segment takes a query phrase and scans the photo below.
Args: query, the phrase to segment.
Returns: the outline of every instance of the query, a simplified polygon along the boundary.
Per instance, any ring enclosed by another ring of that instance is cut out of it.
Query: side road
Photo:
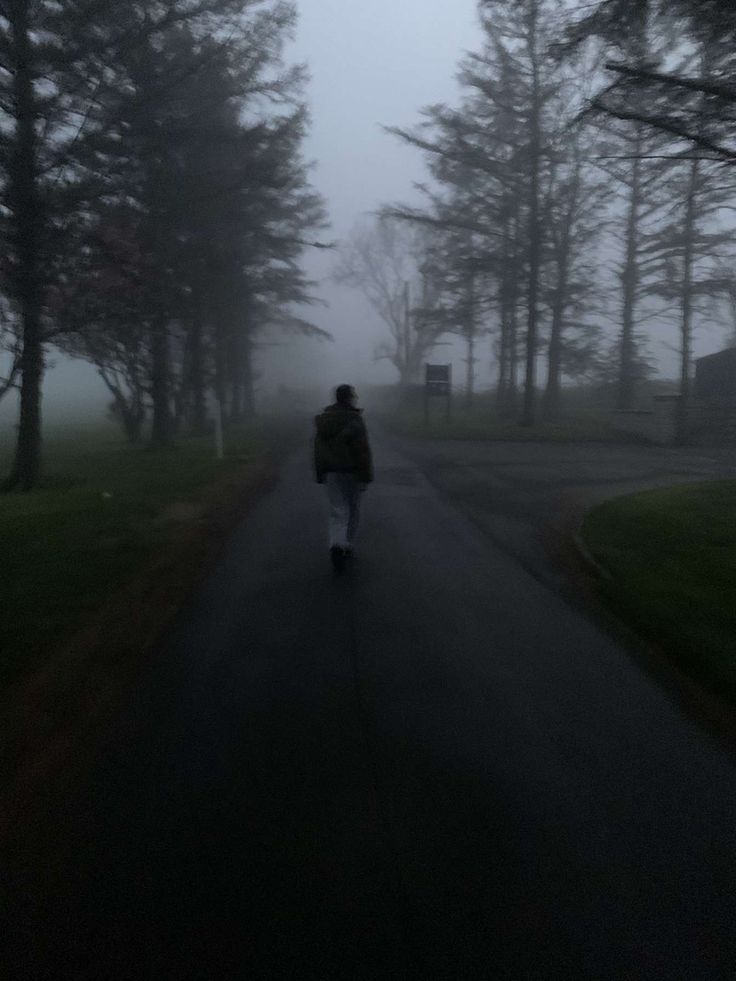
[[[603,603],[597,585],[598,573],[590,574],[594,562],[579,534],[585,514],[605,501],[646,490],[736,478],[736,448],[678,449],[638,445],[422,440],[385,436],[393,446],[413,461],[442,495],[465,513],[489,540],[540,582],[564,596],[572,604],[581,606],[631,652],[641,668],[667,690],[685,713],[735,751],[736,747],[736,715],[731,705],[684,670],[657,645],[645,642]]]
[[[442,494],[463,509],[502,550],[516,558],[528,572],[549,585],[561,588],[566,577],[550,560],[548,552],[579,528],[586,511],[605,500],[640,491],[682,483],[736,478],[736,448],[698,449],[677,449],[638,445],[617,445],[586,443],[553,443],[438,440],[421,440],[385,435],[391,444],[414,461]]]

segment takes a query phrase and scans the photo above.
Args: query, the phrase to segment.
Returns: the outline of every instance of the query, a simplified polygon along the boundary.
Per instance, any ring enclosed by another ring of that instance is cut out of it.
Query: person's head
[[[354,388],[350,385],[339,385],[335,392],[335,397],[337,404],[350,407],[353,407],[357,401],[358,397]]]

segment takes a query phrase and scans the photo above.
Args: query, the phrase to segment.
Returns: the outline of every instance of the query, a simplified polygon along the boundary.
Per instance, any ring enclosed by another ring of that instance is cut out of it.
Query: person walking
[[[316,431],[314,442],[314,459],[317,483],[327,485],[329,508],[329,542],[331,559],[336,572],[342,572],[346,562],[353,557],[360,516],[361,495],[373,479],[372,455],[367,430],[361,409],[357,408],[358,395],[351,385],[340,385],[335,392],[335,402],[315,417]]]

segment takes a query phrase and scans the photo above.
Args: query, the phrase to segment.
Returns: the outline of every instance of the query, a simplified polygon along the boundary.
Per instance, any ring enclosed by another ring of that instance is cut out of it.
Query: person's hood
[[[330,405],[323,412],[315,417],[315,422],[319,436],[325,439],[330,439],[336,436],[353,420],[362,414],[362,410],[348,406]]]

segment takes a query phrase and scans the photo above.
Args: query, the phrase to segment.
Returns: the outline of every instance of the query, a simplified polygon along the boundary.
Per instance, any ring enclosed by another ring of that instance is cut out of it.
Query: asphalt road
[[[676,448],[634,444],[468,441],[403,439],[400,448],[430,476],[433,485],[477,523],[487,538],[522,564],[527,571],[556,589],[564,585],[564,574],[549,559],[549,554],[578,527],[587,510],[609,498],[674,484],[736,478],[736,447]]]
[[[238,532],[221,564],[151,665],[130,708],[101,748],[85,785],[52,805],[41,843],[18,843],[6,864],[7,942],[11,978],[194,981],[214,979],[367,979],[716,979],[736,975],[736,776],[732,759],[679,712],[633,660],[431,483],[405,454],[380,445],[377,483],[368,491],[360,562],[350,574],[336,580],[327,561],[321,489],[311,484],[305,455],[293,459],[276,488]]]

